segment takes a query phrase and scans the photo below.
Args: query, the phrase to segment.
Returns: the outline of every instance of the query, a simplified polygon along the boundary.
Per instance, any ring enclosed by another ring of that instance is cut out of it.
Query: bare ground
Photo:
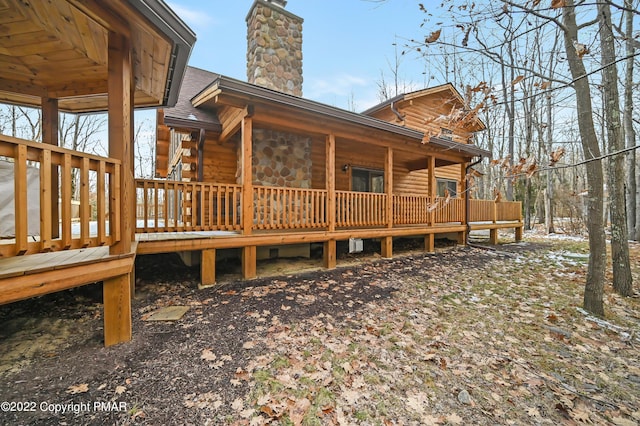
[[[0,402],[6,401],[0,413],[0,424],[106,424],[193,425],[213,424],[391,425],[598,424],[635,425],[640,421],[640,299],[617,297],[607,285],[605,298],[607,317],[602,321],[579,312],[586,271],[586,242],[568,240],[497,245],[496,251],[473,248],[441,248],[435,255],[413,252],[391,259],[342,259],[340,268],[242,281],[230,273],[219,287],[197,290],[197,270],[182,267],[173,256],[141,257],[137,263],[137,293],[134,302],[133,342],[103,349],[100,286],[62,293],[0,307]],[[144,321],[155,309],[174,305],[189,306],[187,314],[178,322]],[[266,272],[286,274],[295,263],[265,262]],[[640,245],[631,245],[636,288],[640,280]]]

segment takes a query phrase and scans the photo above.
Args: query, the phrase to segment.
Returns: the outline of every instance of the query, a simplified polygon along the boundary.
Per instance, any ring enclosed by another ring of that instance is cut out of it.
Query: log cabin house
[[[10,35],[0,37],[0,102],[38,107],[42,110],[42,141],[28,141],[0,135],[0,158],[12,165],[13,210],[11,235],[0,237],[0,305],[96,282],[103,282],[105,345],[131,340],[131,301],[135,255],[167,252],[191,253],[200,260],[202,284],[215,283],[215,259],[222,249],[237,249],[241,252],[243,278],[255,278],[257,258],[266,246],[269,254],[282,255],[292,246],[299,250],[312,243],[322,246],[326,268],[336,267],[336,242],[359,238],[380,241],[382,256],[392,257],[393,238],[408,236],[424,237],[426,251],[434,250],[434,236],[454,233],[462,244],[470,229],[490,229],[492,242],[497,242],[497,228],[516,228],[516,240],[522,236],[520,204],[469,199],[464,183],[469,165],[490,154],[471,143],[473,133],[484,127],[477,119],[451,129],[425,117],[440,117],[465,104],[450,84],[398,97],[361,115],[302,98],[302,20],[285,9],[284,0],[255,0],[248,16],[248,83],[186,66],[196,35],[160,0],[52,0],[45,2],[0,0],[0,26]],[[58,112],[108,112],[108,158],[58,147]],[[135,107],[158,107],[156,179],[134,179],[132,112]],[[71,200],[71,169],[80,170],[80,200]],[[29,170],[35,168],[38,184],[35,197],[27,191]],[[72,221],[73,202],[80,201],[78,224]],[[36,209],[36,221],[30,221],[27,211]]]
[[[247,82],[188,66],[176,106],[157,111],[156,176],[168,180],[137,180],[138,199],[144,200],[138,207],[139,253],[171,252],[201,253],[202,284],[214,284],[216,250],[233,248],[241,251],[242,277],[256,277],[256,258],[309,254],[309,244],[322,244],[325,268],[336,266],[336,241],[371,239],[380,241],[382,257],[391,257],[394,237],[423,236],[426,251],[433,251],[435,235],[454,235],[461,244],[471,229],[490,229],[491,241],[497,243],[497,228],[516,228],[516,240],[521,238],[522,226],[519,203],[499,203],[489,200],[472,200],[468,196],[467,175],[472,164],[491,154],[473,144],[473,133],[484,130],[484,124],[472,114],[456,89],[450,83],[396,97],[359,114],[302,98],[302,19],[285,9],[286,1],[255,0],[247,16]]]

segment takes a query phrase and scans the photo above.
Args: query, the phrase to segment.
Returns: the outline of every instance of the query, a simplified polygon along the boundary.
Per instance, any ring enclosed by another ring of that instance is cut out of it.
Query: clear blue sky
[[[286,9],[304,19],[303,30],[303,91],[304,97],[342,108],[348,108],[352,97],[356,110],[360,111],[378,103],[377,86],[382,70],[390,77],[388,62],[395,63],[394,44],[397,35],[401,52],[403,40],[410,38],[421,38],[425,30],[419,28],[424,14],[418,9],[418,0],[389,0],[379,3],[362,0],[289,0]],[[193,29],[197,36],[197,41],[190,59],[190,65],[246,81],[246,27],[245,18],[254,0],[167,0],[168,5]],[[424,87],[424,61],[417,59],[415,54],[409,54],[402,62],[400,75],[417,89]]]

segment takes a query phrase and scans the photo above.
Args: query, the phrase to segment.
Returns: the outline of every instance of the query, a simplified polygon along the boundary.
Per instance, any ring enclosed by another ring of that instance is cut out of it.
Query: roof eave
[[[183,77],[191,52],[196,40],[196,34],[161,0],[128,0],[128,2],[172,41],[173,45],[170,64],[167,77],[167,85],[163,101],[162,106],[174,106],[177,101]]]

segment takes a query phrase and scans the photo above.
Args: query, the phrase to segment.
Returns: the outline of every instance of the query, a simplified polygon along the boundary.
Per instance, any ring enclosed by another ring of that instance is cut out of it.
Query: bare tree
[[[629,296],[633,293],[629,254],[624,185],[625,180],[624,159],[623,155],[612,155],[609,159],[608,179],[610,196],[611,228],[611,241],[613,276],[613,284],[615,291],[624,296]],[[602,73],[603,98],[605,105],[604,111],[609,152],[615,153],[623,149],[625,144],[623,130],[621,124],[618,85],[618,75],[616,63],[615,41],[612,26],[610,5],[602,1],[598,6],[601,59],[603,64]]]

